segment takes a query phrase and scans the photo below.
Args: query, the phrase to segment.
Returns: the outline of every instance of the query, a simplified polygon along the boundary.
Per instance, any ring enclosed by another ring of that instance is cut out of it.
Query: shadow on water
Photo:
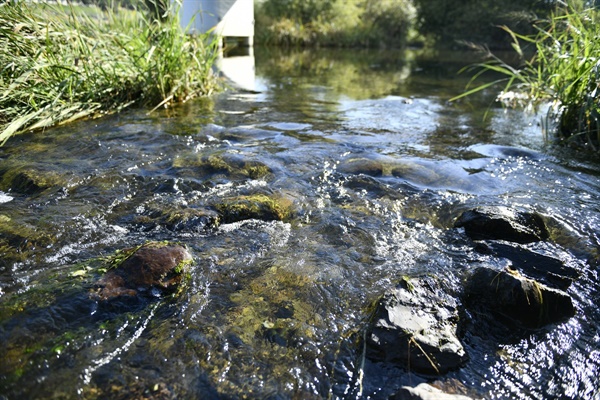
[[[600,369],[598,298],[600,167],[592,158],[571,157],[543,141],[537,117],[497,108],[492,91],[450,105],[447,100],[461,92],[470,77],[456,73],[471,61],[468,53],[428,54],[420,50],[388,51],[279,50],[255,48],[255,90],[234,90],[148,115],[142,109],[17,137],[0,149],[0,334],[4,361],[0,370],[0,395],[9,398],[301,398],[388,398],[405,385],[432,382],[448,391],[493,399],[597,398],[597,375]],[[484,264],[500,270],[511,260],[476,251],[476,243],[453,223],[462,212],[481,206],[502,207],[539,214],[549,227],[550,239],[537,250],[560,258],[581,275],[567,290],[577,312],[573,318],[532,331],[485,322],[462,304],[465,278],[476,266]],[[434,377],[409,371],[405,366],[365,358],[363,345],[375,301],[400,282],[425,276],[438,278],[460,309],[460,338],[470,358],[462,368]],[[142,298],[108,308],[87,295],[101,274],[93,263],[115,251],[150,241],[170,240],[187,245],[195,258],[186,285],[177,297]],[[290,213],[252,211],[244,217],[237,208],[253,201],[265,206],[281,200]]]

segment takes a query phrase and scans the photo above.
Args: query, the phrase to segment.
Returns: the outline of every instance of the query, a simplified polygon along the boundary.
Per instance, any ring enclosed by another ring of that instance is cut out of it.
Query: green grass
[[[537,26],[537,35],[520,35],[504,27],[513,38],[513,47],[523,61],[520,67],[514,67],[489,53],[488,61],[471,67],[476,71],[471,82],[472,83],[485,72],[494,72],[499,78],[493,81],[473,87],[468,87],[466,91],[452,100],[458,99],[499,84],[503,87],[498,98],[506,105],[534,109],[543,104],[550,105],[543,126],[549,127],[549,133],[560,140],[578,144],[596,150],[600,149],[600,22],[599,11],[568,4],[558,8],[550,20]],[[535,49],[535,54],[527,59],[523,50],[525,45],[532,45]]]
[[[217,53],[217,40],[209,41],[210,35],[191,36],[184,33],[176,16],[164,23],[153,22],[141,12],[123,9],[103,11],[97,8],[8,2],[0,7],[0,145],[16,134],[66,123],[81,118],[102,116],[134,105],[151,108],[166,106],[210,93],[218,88],[217,81],[210,71]]]

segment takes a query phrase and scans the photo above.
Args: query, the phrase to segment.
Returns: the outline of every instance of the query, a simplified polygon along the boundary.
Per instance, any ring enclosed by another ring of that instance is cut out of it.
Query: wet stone
[[[158,225],[162,225],[169,230],[177,232],[181,231],[188,232],[203,232],[208,231],[219,226],[220,221],[219,216],[216,211],[206,208],[174,207],[165,207],[163,210],[156,207],[146,214],[136,217],[135,222],[139,225],[146,228],[146,230],[152,229]]]
[[[579,270],[573,265],[569,265],[558,257],[551,254],[544,254],[538,249],[519,244],[499,241],[487,241],[479,243],[475,248],[479,253],[490,254],[496,257],[503,258],[510,260],[512,267],[528,277],[555,288],[565,290],[570,286],[572,282],[578,278],[580,274]]]
[[[422,383],[414,387],[404,386],[394,395],[390,397],[390,400],[470,400],[473,398],[460,394],[456,394],[446,393],[440,389],[433,386],[427,383]]]
[[[35,168],[28,165],[15,165],[5,164],[0,171],[0,190],[9,191],[29,195],[36,194],[52,187],[64,185],[66,183],[66,179],[60,176],[57,172],[44,170],[39,168]]]
[[[215,207],[224,223],[230,223],[252,219],[256,219],[266,221],[286,221],[290,219],[293,214],[293,203],[291,199],[283,196],[274,196],[262,194],[254,194],[222,199],[220,203],[216,204]]]
[[[155,242],[149,242],[137,248],[123,250],[113,259],[114,267],[103,276],[97,284],[99,288],[91,293],[92,297],[99,300],[106,300],[121,296],[135,296],[141,292],[145,292],[154,289],[169,293],[174,292],[181,282],[184,266],[192,262],[192,256],[184,246]]]
[[[216,152],[206,155],[200,155],[196,153],[179,155],[173,162],[173,167],[180,169],[193,169],[197,175],[204,176],[209,176],[217,174],[221,174],[233,179],[267,179],[273,172],[270,167],[259,161],[250,159],[237,154],[231,154],[224,152]]]
[[[374,177],[379,177],[383,175],[384,171],[384,167],[380,161],[363,158],[353,158],[345,161],[338,166],[337,170],[343,173],[356,175],[361,174]]]
[[[438,375],[460,367],[467,361],[467,355],[457,336],[458,311],[455,299],[447,294],[436,280],[430,277],[403,280],[398,287],[387,292],[379,302],[372,319],[373,324],[367,336],[367,357],[374,361],[380,361],[406,367],[418,373]]]
[[[516,271],[508,269],[499,271],[488,267],[478,267],[470,277],[465,288],[466,303],[470,309],[477,311],[478,315],[499,316],[501,321],[511,320],[516,322],[524,327],[533,329],[540,328],[548,324],[561,322],[571,317],[576,313],[570,295],[560,290],[551,288],[536,281],[525,277]]]
[[[474,240],[486,240],[490,239],[499,240],[504,240],[519,243],[529,243],[548,239],[549,234],[543,219],[540,215],[534,213],[522,212],[503,207],[482,207],[464,212],[455,222],[454,227],[459,228],[464,228],[467,235]]]
[[[435,169],[430,166],[425,165],[415,162],[406,161],[397,164],[392,168],[391,173],[394,177],[400,178],[416,184],[427,185],[435,184],[444,179]]]

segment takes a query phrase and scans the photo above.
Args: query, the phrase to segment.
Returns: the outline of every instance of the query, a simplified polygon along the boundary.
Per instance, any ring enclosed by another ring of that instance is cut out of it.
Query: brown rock
[[[130,296],[136,296],[139,290],[145,290],[155,288],[165,291],[172,291],[180,284],[182,277],[183,267],[192,261],[192,255],[183,246],[151,242],[137,248],[122,250],[113,260],[114,268],[107,272],[98,283],[99,289],[93,293],[93,297],[104,300],[123,295]]]

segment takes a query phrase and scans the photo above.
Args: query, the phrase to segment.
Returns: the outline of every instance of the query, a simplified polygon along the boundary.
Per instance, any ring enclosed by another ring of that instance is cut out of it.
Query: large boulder
[[[97,283],[98,288],[92,292],[92,297],[99,300],[106,300],[121,296],[135,296],[139,293],[155,289],[170,293],[174,291],[180,284],[185,265],[191,263],[193,258],[186,248],[180,245],[160,242],[149,242],[143,245],[118,252],[110,261],[111,268]]]
[[[540,215],[533,213],[516,211],[505,207],[482,207],[476,209],[465,211],[456,221],[454,226],[458,228],[464,228],[467,235],[474,240],[486,240],[490,239],[499,240],[504,240],[519,243],[528,243],[545,240],[550,236],[543,219]]]
[[[374,361],[382,361],[402,366],[419,373],[438,375],[462,366],[467,359],[466,353],[457,336],[458,311],[455,299],[445,293],[437,281],[430,277],[404,279],[398,287],[386,293],[379,302],[372,319],[373,323],[367,336],[367,356]]]
[[[519,272],[510,269],[498,270],[487,267],[478,267],[470,277],[465,288],[466,302],[469,308],[476,310],[480,314],[491,313],[509,320],[515,321],[527,328],[539,328],[548,324],[560,322],[572,317],[575,313],[575,309],[568,294],[560,290],[551,288],[534,280],[523,277]]]

